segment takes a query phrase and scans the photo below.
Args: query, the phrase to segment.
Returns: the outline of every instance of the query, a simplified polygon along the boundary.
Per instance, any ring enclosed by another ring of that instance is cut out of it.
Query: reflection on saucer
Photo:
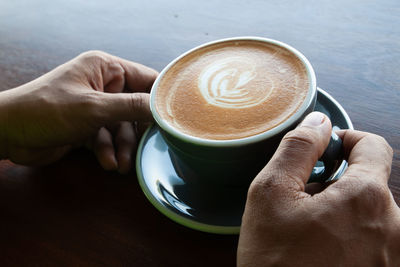
[[[176,209],[185,214],[189,216],[191,216],[191,208],[178,199],[176,196],[172,195],[170,191],[166,190],[166,189],[160,181],[156,181],[158,182],[156,184],[158,188],[160,193],[166,201]]]

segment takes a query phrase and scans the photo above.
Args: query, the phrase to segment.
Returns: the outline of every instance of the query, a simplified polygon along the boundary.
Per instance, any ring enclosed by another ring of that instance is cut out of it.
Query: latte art
[[[182,57],[171,65],[162,75],[156,85],[155,99],[156,109],[162,119],[172,127],[179,131],[188,135],[205,139],[218,140],[227,140],[238,139],[258,134],[270,130],[290,118],[302,105],[309,89],[309,83],[305,67],[298,57],[282,47],[264,42],[241,40],[214,44],[197,49]]]
[[[241,57],[235,57],[220,60],[212,63],[203,70],[198,79],[198,86],[201,93],[207,102],[207,103],[224,108],[245,108],[257,105],[265,100],[269,95],[269,93],[274,87],[266,83],[264,88],[269,86],[269,92],[261,91],[249,86],[249,83],[256,78],[257,74],[256,67],[248,63],[247,58]]]

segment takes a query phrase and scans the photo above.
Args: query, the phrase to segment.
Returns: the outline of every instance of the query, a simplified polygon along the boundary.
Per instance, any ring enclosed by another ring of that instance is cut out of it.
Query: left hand
[[[93,149],[101,165],[108,170],[117,170],[125,174],[130,168],[133,154],[136,150],[137,140],[137,123],[150,122],[152,118],[149,108],[149,91],[158,73],[153,69],[98,51],[84,53],[72,60],[31,82],[10,90],[5,91],[0,93],[0,156],[16,163],[32,165],[45,164],[56,161],[73,148],[86,144]]]

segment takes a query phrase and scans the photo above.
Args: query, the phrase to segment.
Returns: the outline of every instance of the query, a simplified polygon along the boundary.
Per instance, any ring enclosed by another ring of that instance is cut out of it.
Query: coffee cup
[[[180,176],[188,183],[208,183],[237,186],[248,185],[274,153],[284,135],[298,125],[306,115],[314,110],[317,96],[317,89],[315,73],[309,61],[296,49],[282,42],[270,39],[257,37],[238,37],[214,41],[196,47],[181,55],[164,68],[152,86],[150,100],[150,108],[155,121],[166,144],[175,168]],[[331,141],[321,160],[324,168],[314,168],[309,181],[326,181],[341,160],[341,140],[333,133]]]

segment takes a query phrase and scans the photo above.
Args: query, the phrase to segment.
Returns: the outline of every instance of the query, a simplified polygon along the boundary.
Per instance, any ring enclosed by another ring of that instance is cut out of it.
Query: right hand
[[[139,134],[136,126],[145,124],[152,121],[152,117],[149,106],[149,91],[158,73],[154,70],[137,63],[132,62],[98,51],[86,52],[33,81],[16,88],[0,93],[0,156],[16,163],[31,165],[42,165],[56,161],[73,148],[86,144],[93,149],[101,165],[107,170],[117,170],[123,174],[130,170],[135,153]]]
[[[329,120],[326,116],[320,123],[303,123],[284,138],[274,156],[251,184],[243,217],[238,249],[238,266],[395,266],[400,266],[400,211],[388,187],[393,151],[383,138],[372,134],[352,130],[342,131],[338,133],[342,140],[349,167],[339,180],[323,189],[309,193],[306,183],[316,161],[322,154],[329,140],[331,128]]]

